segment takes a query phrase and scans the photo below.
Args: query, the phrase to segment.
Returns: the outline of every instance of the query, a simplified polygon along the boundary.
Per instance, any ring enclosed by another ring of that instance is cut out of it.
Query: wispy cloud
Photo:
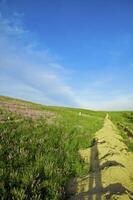
[[[30,44],[29,42],[25,44],[25,40],[23,43],[23,36],[29,37],[29,32],[22,27],[10,22],[11,20],[3,19],[1,15],[0,20],[1,33],[0,31],[1,38],[0,41],[1,45],[0,50],[0,69],[1,73],[0,77],[1,83],[0,88],[1,94],[9,95],[41,102],[41,103],[50,104],[76,106],[77,104],[74,93],[72,89],[68,84],[64,82],[65,76],[64,78],[64,74],[65,69],[61,64],[54,60],[47,50],[48,49],[41,50],[35,49],[36,45],[36,42],[30,39]],[[16,17],[19,17],[18,13],[17,16]]]
[[[106,110],[122,110],[133,109],[133,95],[125,94],[121,95],[122,93],[117,87],[111,91],[111,87],[114,81],[115,77],[115,73],[110,72],[111,68],[106,72],[90,72],[85,80],[81,76],[77,77],[76,73],[70,78],[71,72],[64,67],[55,57],[54,55],[51,55],[50,50],[45,48],[39,48],[38,40],[32,39],[32,33],[28,30],[23,27],[21,23],[21,18],[24,14],[14,13],[10,19],[5,19],[0,13],[0,83],[0,93],[3,95],[7,95],[25,99],[50,105],[57,105],[87,108],[91,109]],[[80,73],[86,73],[82,69]],[[76,85],[71,82],[75,82],[76,80]]]

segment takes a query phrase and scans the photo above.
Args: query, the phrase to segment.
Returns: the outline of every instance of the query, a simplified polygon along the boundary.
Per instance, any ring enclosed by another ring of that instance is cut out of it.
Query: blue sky
[[[110,1],[104,0],[34,0],[0,0],[0,94],[24,99],[49,105],[55,105],[86,108],[98,110],[133,110],[133,19],[133,0],[114,0]]]

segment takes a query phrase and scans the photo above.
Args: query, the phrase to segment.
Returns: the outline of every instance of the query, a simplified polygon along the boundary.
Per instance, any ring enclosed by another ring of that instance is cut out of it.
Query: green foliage
[[[50,200],[65,199],[65,187],[70,177],[79,176],[83,175],[87,170],[83,162],[78,153],[78,149],[89,147],[93,138],[95,132],[102,127],[105,113],[96,112],[84,110],[67,108],[49,107],[28,103],[33,107],[42,110],[47,110],[55,112],[57,116],[56,122],[48,124],[44,118],[41,118],[37,120],[33,120],[30,118],[26,118],[19,114],[6,111],[2,108],[1,111],[0,130],[0,199],[5,200],[43,200],[41,199]],[[83,112],[81,116],[79,116],[79,112]],[[19,99],[14,102],[16,103]]]
[[[131,150],[133,153],[133,139],[130,139],[127,133],[126,132],[124,127],[126,127],[133,132],[133,112],[130,112],[127,111],[123,112],[111,112],[109,113],[112,121],[113,121],[113,122],[118,128],[119,129],[122,136],[130,152]]]

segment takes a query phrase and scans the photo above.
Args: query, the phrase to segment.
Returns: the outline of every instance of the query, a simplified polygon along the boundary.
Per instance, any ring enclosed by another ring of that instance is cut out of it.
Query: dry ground
[[[90,169],[90,173],[82,178],[75,178],[70,181],[68,188],[68,192],[71,200],[116,200],[114,199],[121,200],[128,200],[133,199],[133,153],[129,152],[128,151],[127,147],[124,143],[122,138],[119,134],[118,131],[114,125],[109,119],[107,114],[104,124],[103,128],[96,133],[92,147],[87,149],[82,150],[78,151]]]

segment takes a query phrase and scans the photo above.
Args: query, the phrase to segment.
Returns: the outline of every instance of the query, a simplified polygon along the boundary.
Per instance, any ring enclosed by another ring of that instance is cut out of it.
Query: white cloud
[[[113,111],[133,110],[133,96],[128,97],[128,95],[123,101],[123,97],[117,98],[111,99],[107,101],[103,101],[105,100],[99,102],[98,100],[92,101],[86,100],[86,101],[82,99],[79,99],[79,101],[80,107],[88,109],[96,110]]]
[[[46,49],[41,51],[33,49],[36,47],[36,42],[32,41],[27,44],[23,43],[20,38],[18,40],[17,36],[27,34],[28,38],[28,31],[23,29],[15,24],[10,23],[10,21],[2,18],[2,15],[0,19],[1,33],[1,37],[0,41],[1,45],[0,52],[0,68],[1,72],[0,77],[1,81],[0,90],[2,94],[14,96],[21,98],[29,99],[40,102],[45,104],[68,105],[70,106],[75,105],[76,107],[77,103],[74,93],[71,88],[68,84],[64,82],[65,77],[64,76],[64,67],[59,63],[53,61],[52,57]],[[11,37],[15,35],[15,39]]]
[[[3,95],[12,96],[38,102],[49,105],[55,105],[66,106],[79,107],[97,110],[123,110],[133,109],[133,96],[125,95],[127,96],[121,96],[117,89],[112,91],[109,87],[113,80],[111,73],[100,75],[93,72],[93,77],[89,81],[85,80],[85,85],[84,83],[79,90],[78,80],[76,83],[78,87],[72,87],[68,80],[74,79],[72,80],[75,81],[74,76],[70,77],[71,72],[67,70],[63,65],[56,61],[55,56],[50,55],[50,50],[46,49],[41,50],[37,47],[39,46],[37,41],[32,40],[32,34],[28,31],[24,29],[19,21],[19,17],[22,15],[18,13],[14,13],[15,21],[7,19],[3,19],[0,15],[0,83],[0,93]],[[80,82],[84,81],[83,79],[79,78]],[[110,90],[104,90],[107,86]]]

